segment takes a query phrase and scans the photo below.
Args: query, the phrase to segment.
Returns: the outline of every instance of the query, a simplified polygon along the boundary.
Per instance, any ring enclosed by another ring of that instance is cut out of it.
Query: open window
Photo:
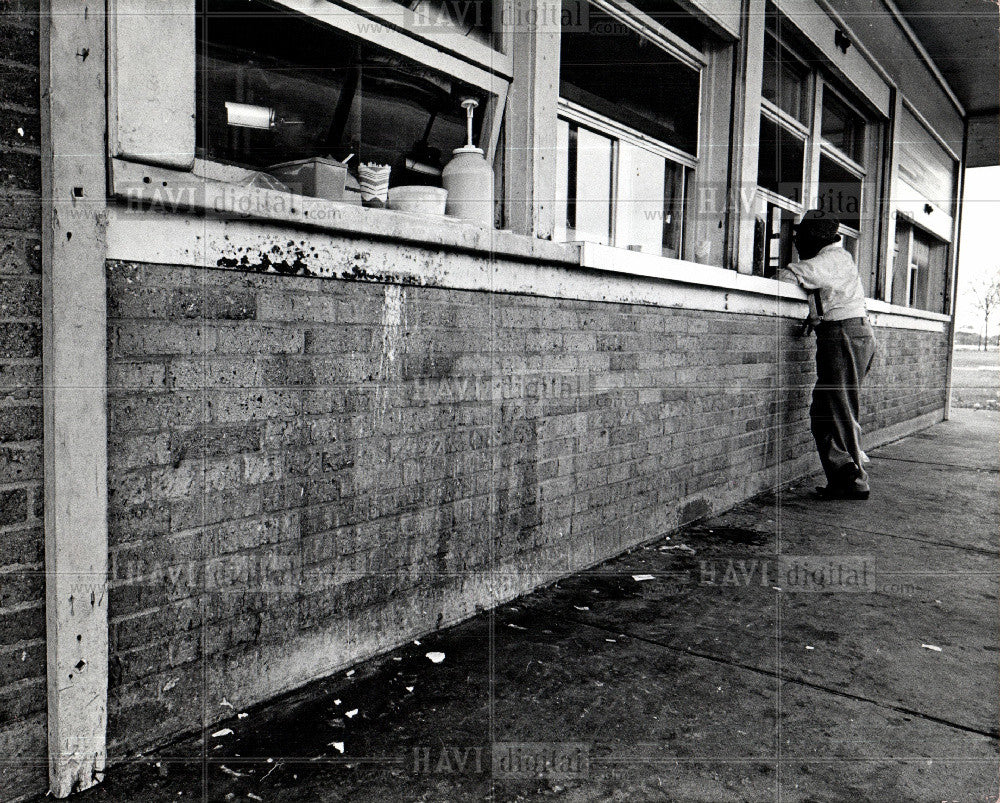
[[[800,39],[784,25],[781,17],[773,9],[769,11],[765,37],[759,142],[758,190],[762,203],[756,226],[754,274],[771,277],[793,257],[792,232],[795,221],[810,207],[834,212],[840,220],[841,245],[859,261],[863,254],[872,257],[875,250],[874,196],[877,186],[880,121],[844,88],[831,73],[815,66],[818,61]]]
[[[347,164],[347,190],[357,186],[358,165],[366,161],[391,166],[390,184],[440,184],[442,169],[467,139],[465,100],[476,101],[472,139],[494,163],[512,70],[510,56],[504,52],[499,3],[488,0],[463,5],[437,0],[347,0],[321,3],[298,0],[179,0],[162,13],[149,13],[147,0],[112,0],[111,39],[113,73],[109,101],[112,118],[111,155],[120,159],[190,171],[210,179],[322,195],[282,181],[273,168],[284,163],[313,160]],[[349,191],[336,200],[356,201]],[[142,51],[154,47],[156,59]]]
[[[467,137],[462,99],[472,97],[485,109],[490,97],[482,88],[443,73],[396,52],[303,15],[274,10],[261,3],[234,2],[230,0],[199,0],[198,32],[197,154],[200,158],[265,171],[275,164],[316,157],[391,165],[391,184],[432,184],[439,181],[443,167]],[[259,110],[260,124],[244,118],[234,120],[233,109],[236,103],[246,116]],[[482,115],[475,119],[474,141],[482,140]]]
[[[702,152],[703,80],[711,62],[705,51],[718,46],[694,18],[670,2],[631,4],[593,0],[589,7],[589,30],[565,25],[561,36],[560,99],[557,138],[556,240],[598,243],[671,258],[691,258],[692,185],[697,172],[707,170]],[[719,71],[731,71],[731,63],[726,61]]]

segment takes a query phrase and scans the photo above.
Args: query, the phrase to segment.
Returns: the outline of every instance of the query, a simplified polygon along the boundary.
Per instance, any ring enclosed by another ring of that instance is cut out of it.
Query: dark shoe
[[[861,489],[853,487],[843,487],[827,486],[818,488],[813,492],[817,498],[825,500],[867,500],[870,496],[870,489]]]

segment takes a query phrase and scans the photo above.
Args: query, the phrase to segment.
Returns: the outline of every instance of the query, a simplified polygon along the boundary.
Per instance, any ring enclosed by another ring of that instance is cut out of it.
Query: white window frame
[[[689,182],[688,171],[697,168],[698,160],[685,153],[565,99],[560,98],[558,119],[590,129],[608,137],[612,141],[611,184],[609,240],[612,247],[623,247],[616,244],[619,232],[619,208],[621,171],[619,157],[620,144],[624,143],[661,157],[667,162],[684,168],[682,175],[681,198],[686,197]],[[686,243],[684,229],[686,210],[682,210],[682,218],[680,224],[680,240],[678,252],[683,253]]]
[[[819,180],[818,175],[820,158],[826,156],[860,180],[861,186],[859,217],[863,217],[863,212],[869,199],[871,171],[822,137],[822,119],[823,101],[828,91],[864,122],[864,130],[862,136],[863,159],[868,161],[871,155],[870,150],[869,135],[873,124],[861,110],[820,75],[816,75],[816,119],[814,120],[813,133],[819,145],[815,168],[816,172],[815,185],[806,197],[818,199]],[[837,233],[852,238],[860,246],[863,231],[841,224]],[[874,237],[875,232],[869,234]]]
[[[109,118],[112,191],[119,195],[134,189],[116,184],[115,162],[125,160],[180,169],[214,180],[231,180],[235,175],[231,166],[195,156],[196,100],[194,29],[196,22],[195,0],[175,0],[167,16],[152,0],[109,0]],[[406,28],[406,8],[390,0],[273,0],[277,5],[347,34],[360,38],[483,90],[491,98],[484,111],[481,143],[491,164],[495,159],[513,71],[511,56],[456,32]],[[150,41],[159,42],[157,53],[169,50],[177,70],[168,83],[154,73],[162,62],[149,57],[145,50]],[[378,35],[364,35],[378,25]],[[150,116],[148,109],[155,108],[161,113]]]
[[[870,164],[876,155],[872,144],[872,132],[878,129],[879,122],[861,110],[826,78],[823,67],[811,65],[769,29],[765,32],[765,42],[769,36],[775,42],[779,55],[792,58],[809,71],[806,90],[809,103],[809,122],[805,124],[762,95],[760,102],[760,115],[804,141],[802,200],[800,204],[758,185],[757,192],[763,202],[773,204],[798,215],[815,206],[819,199],[819,179],[820,159],[825,157],[832,160],[861,181],[859,218],[864,219],[864,211],[869,205],[873,179],[877,172],[877,166]],[[828,91],[863,121],[862,156],[868,166],[856,161],[822,136],[823,99]],[[863,243],[873,249],[878,232],[874,230],[856,229],[841,223],[837,233],[854,241],[856,251],[860,251]],[[872,243],[864,243],[865,236],[872,239]]]
[[[558,118],[596,131],[612,139],[612,170],[609,242],[617,249],[619,188],[620,170],[618,155],[619,143],[623,142],[661,157],[667,161],[684,168],[681,194],[684,199],[694,176],[688,177],[688,170],[694,171],[699,167],[702,132],[703,96],[704,71],[709,65],[708,57],[626,0],[584,0],[592,6],[606,13],[618,22],[697,73],[698,79],[695,144],[695,155],[690,154],[610,118],[562,97],[558,98]],[[688,246],[685,229],[687,213],[686,208],[682,212],[678,253],[683,255]]]

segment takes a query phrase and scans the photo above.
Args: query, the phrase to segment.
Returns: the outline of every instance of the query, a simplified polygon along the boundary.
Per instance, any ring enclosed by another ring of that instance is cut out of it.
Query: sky
[[[968,285],[993,271],[994,275],[1000,272],[1000,167],[967,169],[958,266],[959,286],[957,316],[958,327],[971,325],[981,330],[981,314],[975,310],[968,297]],[[990,330],[995,333],[1000,325],[1000,314],[991,316]]]

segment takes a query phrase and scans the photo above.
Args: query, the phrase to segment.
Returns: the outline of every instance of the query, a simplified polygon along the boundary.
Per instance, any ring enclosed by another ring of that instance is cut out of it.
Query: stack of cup
[[[358,176],[362,201],[363,205],[374,207],[384,207],[387,201],[389,185],[391,166],[374,163],[363,163],[358,165]]]

